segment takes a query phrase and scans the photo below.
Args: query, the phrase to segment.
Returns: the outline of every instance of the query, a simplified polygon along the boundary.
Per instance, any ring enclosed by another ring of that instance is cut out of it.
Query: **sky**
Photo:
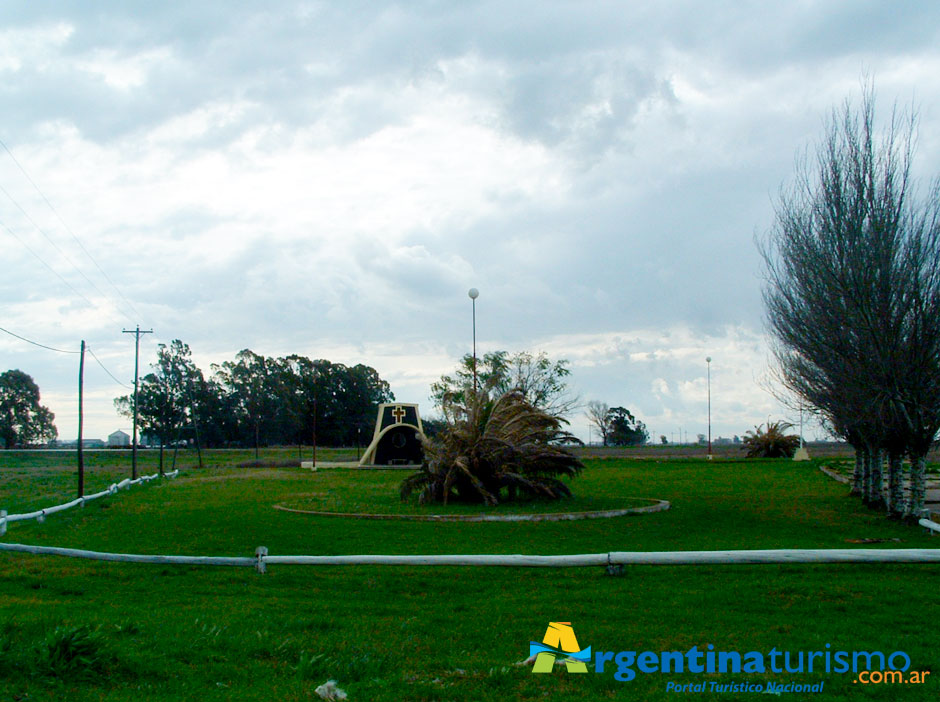
[[[77,436],[78,347],[84,339],[93,352],[85,371],[85,438],[102,438],[131,422],[115,413],[112,401],[134,383],[134,336],[121,331],[141,326],[141,376],[155,359],[157,344],[182,339],[204,371],[247,348],[270,357],[296,354],[377,368],[400,402],[416,402],[430,416],[429,383],[453,369],[472,343],[471,287],[476,287],[477,352],[526,350],[569,361],[572,394],[631,409],[656,438],[707,433],[710,374],[712,437],[740,435],[769,419],[798,418],[775,398],[761,301],[762,261],[756,242],[773,227],[775,199],[794,175],[798,157],[819,142],[832,109],[859,96],[866,76],[876,85],[879,115],[913,107],[920,118],[914,175],[926,182],[940,172],[940,7],[937,3],[838,2],[537,2],[4,2],[0,11],[0,327],[65,354],[0,333],[0,371],[17,368],[33,376],[64,440]],[[582,411],[570,416],[573,432],[591,439]]]

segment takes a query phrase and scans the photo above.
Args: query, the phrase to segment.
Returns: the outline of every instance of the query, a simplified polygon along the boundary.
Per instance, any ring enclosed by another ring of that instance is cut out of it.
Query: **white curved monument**
[[[378,408],[376,423],[372,441],[359,462],[359,466],[375,465],[380,466],[419,466],[423,460],[423,448],[422,443],[425,438],[417,404],[405,403],[381,403]]]

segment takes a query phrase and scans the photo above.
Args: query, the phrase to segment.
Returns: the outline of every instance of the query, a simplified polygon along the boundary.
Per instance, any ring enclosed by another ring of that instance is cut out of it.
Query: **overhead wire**
[[[61,353],[72,354],[78,354],[81,352],[79,351],[58,349],[32,340],[10,331],[0,326],[0,331],[1,331],[23,341],[38,347]]]
[[[1,184],[0,190],[20,211],[33,226],[72,268],[102,297],[107,297],[98,287],[68,256],[54,241],[46,231],[41,227],[38,224],[20,204]],[[121,313],[130,320],[133,321],[131,317],[121,309]]]
[[[117,379],[111,372],[98,358],[94,353],[92,349],[86,344],[86,349],[91,355],[101,368],[118,384],[127,389],[133,389],[132,387]]]
[[[64,220],[42,190],[29,174],[2,139],[0,139],[0,144],[27,180],[37,192],[50,210],[55,216],[63,227],[72,237],[86,256],[93,264],[112,287],[136,315],[140,318],[140,313],[129,299],[123,293],[84,245],[79,238]]]
[[[0,219],[0,226],[4,229],[12,236],[51,272],[74,293],[83,299],[92,307],[98,307],[90,299],[80,292],[73,286],[22,239],[4,222]]]

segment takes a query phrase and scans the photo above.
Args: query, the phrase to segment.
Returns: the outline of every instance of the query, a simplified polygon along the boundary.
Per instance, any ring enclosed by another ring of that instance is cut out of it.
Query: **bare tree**
[[[607,403],[602,402],[595,400],[587,402],[585,413],[589,423],[592,427],[596,429],[602,441],[602,446],[607,446],[610,432],[610,428],[608,415],[610,409]]]
[[[910,172],[916,119],[900,116],[896,110],[880,138],[875,132],[874,94],[866,85],[860,109],[847,102],[833,115],[812,166],[805,158],[798,163],[795,184],[781,193],[777,204],[776,225],[761,246],[767,273],[764,300],[781,382],[810,405],[857,450],[855,487],[873,507],[885,507],[881,474],[884,453],[889,456],[889,510],[895,514],[901,513],[901,457],[906,453],[912,457],[911,496],[906,513],[918,516],[923,509],[924,457],[940,426],[940,245],[937,189],[921,202],[913,196]]]

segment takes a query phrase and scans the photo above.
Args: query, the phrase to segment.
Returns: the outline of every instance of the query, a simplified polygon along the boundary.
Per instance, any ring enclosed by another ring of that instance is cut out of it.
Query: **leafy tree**
[[[47,408],[40,404],[40,390],[31,376],[19,370],[9,370],[0,375],[0,440],[7,449],[47,443],[56,439],[58,435],[54,422],[54,414]]]
[[[378,404],[395,400],[388,383],[382,379],[374,368],[361,364],[351,367],[322,360],[313,361],[304,357],[295,355],[285,358],[289,375],[282,385],[289,393],[283,401],[293,422],[290,434],[294,443],[305,443],[312,438],[315,426],[318,442],[330,445],[352,445],[363,436],[367,441],[375,421]]]
[[[778,458],[783,457],[792,458],[800,442],[799,436],[792,434],[788,435],[784,432],[794,426],[786,422],[780,421],[767,424],[766,431],[763,424],[747,432],[742,443],[742,448],[746,450],[746,458]]]
[[[497,387],[500,378],[490,377],[484,387],[475,392],[470,387],[461,394],[461,406],[452,406],[457,400],[449,399],[444,408],[445,416],[450,418],[446,427],[426,448],[426,461],[421,470],[405,479],[400,486],[400,496],[404,500],[417,491],[420,503],[458,501],[481,502],[491,505],[514,498],[520,493],[548,498],[570,496],[570,489],[559,477],[577,475],[584,465],[560,445],[570,434],[563,429],[564,420],[530,403],[521,390],[502,392]]]
[[[433,440],[440,435],[447,425],[443,418],[433,417],[422,417],[422,423],[425,435],[429,440]]]
[[[567,360],[552,361],[543,351],[535,355],[525,351],[510,355],[507,351],[495,351],[477,359],[477,387],[487,387],[497,396],[513,390],[519,391],[529,404],[555,416],[565,416],[577,403],[577,399],[569,394],[566,380],[570,373]],[[469,400],[466,392],[473,389],[473,355],[466,354],[454,374],[443,376],[431,386],[431,396],[435,406],[441,409],[448,405],[460,406]]]
[[[644,423],[634,417],[630,411],[623,407],[613,407],[607,412],[608,440],[611,446],[632,446],[645,444],[649,438],[648,431]]]
[[[216,380],[233,401],[231,405],[235,413],[243,442],[254,446],[257,459],[262,442],[267,446],[271,431],[287,408],[280,400],[282,393],[284,377],[277,363],[245,348],[237,354],[235,361],[224,362],[221,366],[214,366]]]
[[[190,347],[177,338],[168,345],[159,344],[156,363],[151,364],[152,372],[142,378],[138,388],[138,422],[142,433],[148,433],[157,437],[160,445],[160,466],[163,467],[164,447],[179,440],[183,429],[188,425],[195,433],[198,420],[198,408],[205,403],[205,383],[202,373],[192,360]],[[132,394],[114,399],[116,411],[128,418],[134,415],[134,397]]]

